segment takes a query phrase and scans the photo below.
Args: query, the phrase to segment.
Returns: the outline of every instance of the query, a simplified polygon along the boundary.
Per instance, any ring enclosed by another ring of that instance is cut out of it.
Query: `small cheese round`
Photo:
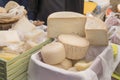
[[[65,49],[63,44],[58,42],[53,42],[49,44],[48,44],[41,49],[41,54],[44,62],[48,64],[57,64],[62,62],[65,58]]]
[[[86,54],[89,46],[89,41],[88,41],[84,38],[81,37],[77,35],[69,34],[61,34],[63,35],[59,35],[58,40],[62,43],[64,44],[66,52],[66,57],[69,59],[75,60],[82,59],[84,57],[85,57]]]
[[[78,69],[77,71],[75,67],[72,67],[68,69],[68,71],[77,72],[78,72]]]
[[[7,13],[6,9],[2,7],[0,7],[0,13]]]
[[[92,63],[93,62],[88,62],[88,63],[84,61],[83,61],[76,63],[74,67],[77,69],[75,70],[82,71],[88,68]]]
[[[61,68],[67,70],[72,67],[72,61],[67,59],[64,60],[64,61],[58,64],[52,66],[57,66],[55,67]]]
[[[117,11],[120,12],[120,4],[118,4],[117,7]]]

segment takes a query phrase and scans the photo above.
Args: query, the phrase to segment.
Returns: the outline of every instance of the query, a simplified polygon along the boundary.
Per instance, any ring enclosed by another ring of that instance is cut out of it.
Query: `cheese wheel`
[[[120,4],[118,4],[117,7],[117,11],[120,12]]]
[[[107,36],[108,31],[106,26],[104,22],[97,18],[93,17],[88,17],[87,20],[85,28],[86,38],[87,39],[89,40],[90,44],[90,45],[97,46],[104,46],[108,45],[108,34]]]
[[[74,67],[77,69],[75,70],[82,71],[86,69],[90,67],[89,66],[93,63],[92,62],[88,62],[88,63],[84,61],[79,61],[81,62],[76,63]]]
[[[70,34],[77,34],[81,36],[85,36],[85,31],[84,33],[85,30],[86,16],[83,15],[79,13],[73,12],[68,12],[62,11],[64,12],[56,12],[50,15],[47,20],[48,27],[47,31],[48,33],[48,37],[53,38],[57,37],[61,34],[67,34],[65,33]]]
[[[72,67],[72,61],[67,59],[65,59],[65,60],[58,64],[54,65],[54,66],[65,69],[66,70],[67,70]]]
[[[57,64],[62,62],[65,58],[65,50],[64,45],[58,42],[53,42],[49,44],[48,44],[41,49],[41,54],[44,62],[48,64]]]
[[[75,60],[82,59],[84,57],[85,57],[86,54],[89,46],[89,41],[88,41],[84,38],[81,37],[77,35],[65,34],[63,34],[59,36],[58,39],[60,42],[64,44],[66,53],[66,57],[69,59]]]

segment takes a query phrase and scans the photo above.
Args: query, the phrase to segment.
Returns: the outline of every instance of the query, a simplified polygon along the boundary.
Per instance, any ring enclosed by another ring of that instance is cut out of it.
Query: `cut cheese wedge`
[[[62,62],[65,58],[65,50],[64,45],[58,42],[53,42],[49,44],[48,44],[41,49],[41,55],[42,57],[44,62],[48,64],[57,64]]]
[[[3,46],[5,45],[17,43],[20,43],[21,41],[17,32],[18,31],[12,30],[10,31],[0,31],[0,46],[4,45]]]
[[[85,57],[86,54],[89,46],[89,41],[88,41],[84,38],[81,37],[77,35],[65,34],[63,34],[59,36],[58,39],[60,42],[64,44],[66,53],[66,57],[70,59],[76,60],[81,59],[84,57]]]
[[[106,26],[105,23],[101,20],[95,17],[88,17],[87,20],[85,28],[86,36],[86,37],[89,41],[91,45],[96,46],[103,46],[108,45],[108,37],[107,33],[108,31]]]
[[[47,31],[48,33],[48,37],[53,38],[57,37],[61,34],[67,34],[65,33],[73,34],[77,34],[81,36],[85,36],[85,31],[84,33],[85,30],[86,16],[83,15],[78,13],[72,12],[66,12],[62,11],[64,12],[56,12],[54,13],[49,16],[47,21],[48,27]]]

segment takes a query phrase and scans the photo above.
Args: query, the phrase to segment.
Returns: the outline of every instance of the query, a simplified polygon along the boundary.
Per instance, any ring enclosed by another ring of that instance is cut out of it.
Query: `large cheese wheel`
[[[76,60],[79,59],[83,59],[81,58],[85,57],[86,54],[89,46],[89,41],[88,41],[84,38],[81,37],[77,35],[65,34],[63,34],[59,36],[58,39],[58,40],[64,44],[66,52],[66,57],[70,59]]]
[[[62,11],[64,12],[56,12],[52,14],[49,16],[47,21],[48,27],[47,31],[48,33],[48,37],[53,38],[57,37],[61,34],[65,34],[68,33],[73,34],[77,34],[81,36],[85,36],[85,31],[84,33],[85,29],[86,17],[83,15],[79,13],[71,12],[66,12]]]
[[[64,45],[58,42],[53,42],[45,46],[41,49],[41,54],[44,62],[48,64],[57,64],[62,62],[65,58],[65,50]]]
[[[103,46],[108,45],[108,38],[107,31],[108,31],[106,26],[104,22],[97,18],[93,17],[88,17],[87,20],[85,28],[86,36],[86,37],[89,41],[91,45],[98,46]]]

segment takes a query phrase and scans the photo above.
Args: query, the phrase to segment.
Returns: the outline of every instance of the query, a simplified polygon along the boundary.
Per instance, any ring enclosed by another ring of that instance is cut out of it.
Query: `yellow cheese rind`
[[[62,62],[65,58],[65,54],[66,56],[65,51],[64,45],[58,42],[51,42],[53,43],[48,44],[41,49],[41,54],[43,59],[45,63],[50,64],[57,64]]]
[[[85,29],[86,17],[83,15],[78,13],[72,12],[56,12],[52,14],[48,17],[47,23],[48,25],[47,33],[48,31],[48,37],[52,38],[56,38],[57,37],[61,34],[77,34],[81,36],[85,36],[85,31],[84,33]]]
[[[89,47],[89,41],[84,38],[81,37],[77,35],[65,34],[63,34],[59,36],[58,39],[60,42],[64,44],[66,53],[66,57],[69,59],[76,60],[84,58],[86,54]]]
[[[97,18],[93,17],[87,17],[87,20],[85,28],[86,38],[87,39],[89,40],[90,44],[90,45],[97,46],[104,46],[108,45],[108,37],[107,33],[108,31],[106,26],[104,22]]]

